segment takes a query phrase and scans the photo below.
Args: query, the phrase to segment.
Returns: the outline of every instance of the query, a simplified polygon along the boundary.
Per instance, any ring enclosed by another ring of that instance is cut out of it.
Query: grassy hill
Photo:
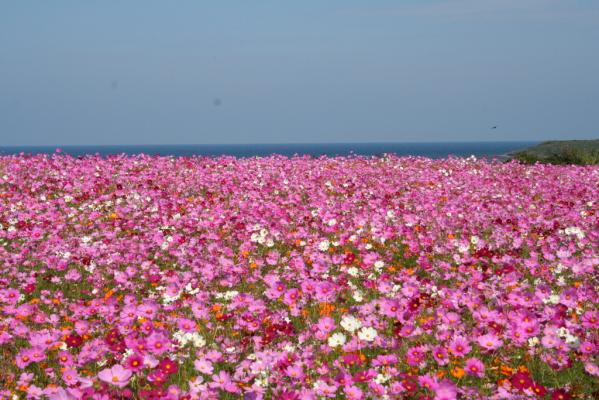
[[[599,138],[592,140],[579,140],[557,141],[547,141],[526,149],[512,153],[508,156],[525,163],[531,163],[539,162],[556,164],[595,165],[599,164]]]

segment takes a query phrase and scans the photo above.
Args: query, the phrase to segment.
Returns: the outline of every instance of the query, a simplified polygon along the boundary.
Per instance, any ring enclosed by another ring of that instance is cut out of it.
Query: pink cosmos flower
[[[179,329],[185,332],[189,332],[190,333],[195,332],[196,328],[196,323],[193,321],[187,318],[179,318],[177,322],[177,325]]]
[[[47,396],[49,400],[74,400],[79,398],[82,396],[77,396],[72,393],[75,390],[71,388],[66,390],[61,387],[52,387],[48,386],[47,388],[43,390],[42,394]],[[35,388],[37,393],[39,388]],[[34,385],[31,386],[34,387]]]
[[[465,370],[467,374],[481,378],[484,376],[485,367],[484,365],[479,359],[475,358],[468,358],[470,359],[466,360],[465,366]]]
[[[133,371],[139,371],[144,368],[144,360],[142,356],[138,354],[131,354],[125,361],[125,367],[130,370]]]
[[[448,380],[443,380],[445,381],[440,382],[433,388],[435,395],[434,400],[453,400],[457,399],[457,391],[455,386],[452,382]]]
[[[337,385],[332,384],[328,384],[322,381],[318,381],[320,382],[317,382],[315,390],[318,395],[327,398],[334,398],[338,389]]]
[[[71,386],[76,385],[79,381],[79,376],[76,370],[75,370],[71,368],[66,368],[62,374],[63,381],[69,386]]]
[[[170,351],[171,344],[167,337],[161,333],[154,332],[146,338],[146,341],[149,351],[157,355],[163,354],[164,353]]]
[[[502,342],[497,335],[496,335],[492,333],[489,333],[478,337],[477,342],[480,346],[486,350],[490,351],[495,350],[502,346]]]
[[[462,357],[470,352],[471,348],[467,339],[463,337],[459,336],[453,339],[449,346],[449,350],[454,356],[458,357]]]
[[[15,360],[17,367],[23,369],[33,362],[33,360],[31,354],[31,349],[24,349],[19,352],[16,357]]]
[[[316,326],[317,329],[322,332],[327,333],[328,333],[334,330],[336,326],[335,320],[333,318],[327,317],[322,317],[318,322]]]
[[[303,368],[299,365],[292,365],[288,367],[287,367],[285,371],[287,375],[288,376],[292,379],[297,380],[302,380],[304,376]]]
[[[432,351],[433,358],[434,358],[437,363],[438,364],[442,366],[448,364],[449,362],[449,357],[448,352],[445,348],[441,346],[436,346]]]
[[[599,366],[597,366],[597,364],[590,362],[585,362],[584,365],[585,371],[591,375],[598,377],[599,377]]]
[[[103,370],[98,373],[98,378],[103,381],[115,386],[122,388],[128,385],[132,373],[130,370],[126,369],[120,364],[115,364],[112,368],[108,368]]]
[[[213,367],[211,362],[205,359],[200,359],[193,362],[196,369],[197,370],[202,373],[207,375],[212,374],[213,370]]]
[[[358,387],[353,385],[349,386],[344,387],[344,392],[347,398],[351,400],[359,400],[363,399],[364,395],[362,390]]]
[[[415,346],[410,348],[409,348],[406,354],[406,362],[411,366],[415,366],[419,365],[425,360],[427,348],[424,346]]]
[[[227,392],[231,393],[235,393],[239,391],[239,388],[232,382],[230,374],[225,371],[221,371],[216,375],[212,376],[213,381],[208,385],[214,389],[221,389]]]
[[[593,342],[587,341],[583,342],[582,342],[579,347],[579,351],[584,354],[593,354],[596,350],[596,346]]]

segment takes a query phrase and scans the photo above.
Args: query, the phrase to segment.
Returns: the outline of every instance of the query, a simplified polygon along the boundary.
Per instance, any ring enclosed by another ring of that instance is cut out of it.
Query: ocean
[[[450,156],[467,157],[471,155],[490,158],[503,156],[511,152],[529,147],[538,143],[526,141],[502,142],[453,142],[367,143],[324,143],[302,144],[219,144],[193,145],[121,145],[99,146],[90,145],[80,146],[0,146],[0,155],[33,154],[54,154],[58,148],[62,153],[74,156],[96,155],[141,154],[171,156],[218,156],[225,155],[241,157],[268,156],[274,154],[289,156],[299,155],[320,156],[336,156],[359,155],[367,156],[389,154],[395,154],[401,156],[421,156],[433,158],[442,158]]]

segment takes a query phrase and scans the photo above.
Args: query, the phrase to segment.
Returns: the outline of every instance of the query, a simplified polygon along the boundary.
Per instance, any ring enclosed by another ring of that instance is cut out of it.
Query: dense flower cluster
[[[237,158],[121,156],[76,158],[58,154],[51,156],[0,156],[0,398],[99,399],[124,398],[163,399],[324,399],[556,399],[589,398],[598,394],[599,291],[599,168],[500,163],[458,158],[439,160],[409,157],[297,157]]]

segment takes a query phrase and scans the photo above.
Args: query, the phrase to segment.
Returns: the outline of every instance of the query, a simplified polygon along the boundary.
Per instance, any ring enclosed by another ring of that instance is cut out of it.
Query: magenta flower
[[[62,376],[63,380],[68,386],[72,386],[78,383],[79,381],[79,376],[76,370],[75,370],[71,368],[68,368],[63,371]]]
[[[103,370],[98,373],[98,378],[103,381],[115,386],[122,388],[128,385],[132,373],[130,370],[126,369],[120,364],[115,364],[112,368],[108,368]]]
[[[480,346],[486,350],[490,351],[498,349],[502,345],[502,341],[500,340],[498,336],[492,333],[490,333],[478,337],[477,342]]]
[[[434,348],[433,347],[432,353],[433,357],[437,363],[438,364],[442,366],[448,364],[449,362],[449,356],[448,352],[444,347],[438,346]]]
[[[347,398],[347,399],[354,400],[360,400],[364,398],[364,396],[363,392],[359,387],[352,385],[350,386],[346,386],[344,389],[344,393]]]
[[[453,400],[457,399],[457,391],[455,386],[452,382],[448,380],[444,380],[436,385],[433,389],[435,395],[434,400]]]
[[[231,379],[230,374],[225,371],[221,371],[216,375],[212,376],[213,381],[208,385],[212,388],[217,389],[221,389],[227,392],[231,393],[235,393],[239,391],[239,388],[233,383]]]
[[[449,346],[449,350],[454,356],[458,357],[462,357],[470,352],[471,348],[468,341],[463,337],[456,337],[451,342]]]
[[[467,374],[481,378],[484,376],[485,368],[484,364],[478,359],[476,358],[468,358],[470,359],[466,360],[465,366],[465,370]]]
[[[143,357],[138,354],[131,354],[125,361],[125,367],[130,370],[133,371],[140,371],[144,366],[144,361]]]
[[[164,353],[170,351],[171,344],[167,337],[161,333],[154,332],[146,338],[146,343],[149,351],[154,354],[159,355]]]

